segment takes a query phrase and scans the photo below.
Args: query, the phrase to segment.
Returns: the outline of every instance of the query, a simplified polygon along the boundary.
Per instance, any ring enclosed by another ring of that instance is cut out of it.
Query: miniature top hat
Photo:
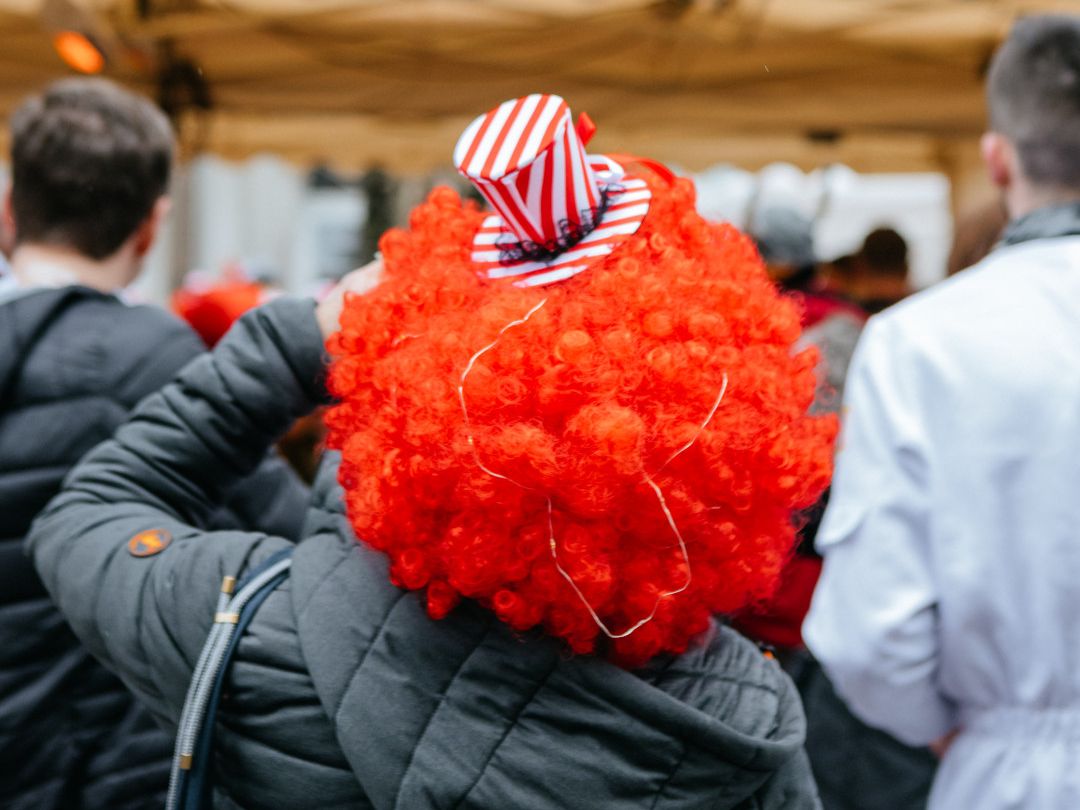
[[[609,156],[586,154],[584,146],[592,133],[592,124],[584,114],[575,129],[567,103],[557,95],[535,94],[505,102],[472,122],[459,139],[454,151],[455,168],[471,181],[496,211],[483,222],[474,239],[472,258],[480,272],[491,278],[512,278],[518,286],[542,286],[574,276],[611,253],[622,242],[637,231],[648,212],[651,193],[644,179],[629,176],[624,168]]]

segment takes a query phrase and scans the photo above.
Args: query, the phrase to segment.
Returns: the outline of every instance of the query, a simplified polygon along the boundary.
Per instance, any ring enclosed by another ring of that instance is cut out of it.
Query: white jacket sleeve
[[[956,726],[955,708],[937,691],[939,636],[929,517],[930,448],[921,409],[934,406],[921,391],[925,382],[916,353],[888,318],[874,318],[862,336],[851,367],[845,398],[845,419],[829,505],[816,541],[825,563],[803,631],[807,645],[822,664],[840,694],[859,717],[910,744],[926,744],[945,735]]]

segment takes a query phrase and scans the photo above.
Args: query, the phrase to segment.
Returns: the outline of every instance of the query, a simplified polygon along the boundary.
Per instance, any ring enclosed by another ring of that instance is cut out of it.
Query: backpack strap
[[[201,810],[212,806],[211,799],[214,721],[220,700],[225,677],[240,638],[262,603],[288,576],[291,568],[293,547],[277,552],[251,571],[237,584],[234,577],[225,577],[212,627],[195,667],[182,711],[175,746],[166,806],[167,810]]]
[[[32,351],[55,325],[59,317],[75,303],[93,293],[82,287],[72,286],[64,289],[63,293],[49,301],[46,307],[39,308],[35,325],[28,335],[14,335],[15,329],[14,325],[4,331],[13,333],[4,335],[5,340],[17,339],[18,345],[24,348],[0,381],[0,413],[6,410],[10,401],[15,395],[15,390]],[[5,297],[3,301],[44,293],[49,290],[42,288],[19,289],[9,297]]]

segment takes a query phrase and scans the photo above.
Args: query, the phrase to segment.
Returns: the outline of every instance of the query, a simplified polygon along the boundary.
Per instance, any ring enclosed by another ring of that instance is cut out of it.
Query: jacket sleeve
[[[81,641],[122,679],[164,722],[175,725],[196,658],[209,630],[222,577],[237,574],[289,544],[285,539],[252,532],[198,530],[226,492],[262,461],[271,442],[296,418],[322,400],[322,341],[311,302],[282,298],[246,315],[216,350],[193,361],[174,382],[145,400],[113,437],[90,452],[68,477],[64,488],[36,521],[28,541],[33,560],[49,592]],[[138,557],[129,541],[147,531],[169,542],[156,553]]]
[[[301,530],[310,498],[310,489],[275,449],[271,449],[257,469],[250,475],[241,480],[229,494],[223,506],[215,512],[207,528],[244,528],[265,532],[296,541],[301,540]]]
[[[272,450],[254,472],[232,487],[220,505],[208,519],[207,527],[217,529],[240,528],[252,529],[298,540],[304,513],[310,493],[308,488],[276,452]],[[153,307],[137,307],[130,310],[140,326],[140,335],[154,336],[153,345],[144,347],[122,377],[122,384],[115,394],[127,412],[146,396],[160,389],[174,378],[189,362],[205,353],[205,346],[192,329],[179,319]],[[110,341],[124,340],[126,336],[109,334]]]
[[[865,331],[853,361],[845,401],[846,414],[830,501],[816,542],[825,562],[803,630],[806,644],[819,660],[850,708],[866,722],[887,731],[909,744],[924,745],[950,732],[956,725],[955,707],[938,691],[939,640],[936,584],[933,573],[930,522],[930,445],[925,434],[925,397],[920,396],[921,378],[917,358],[893,321],[874,319]]]

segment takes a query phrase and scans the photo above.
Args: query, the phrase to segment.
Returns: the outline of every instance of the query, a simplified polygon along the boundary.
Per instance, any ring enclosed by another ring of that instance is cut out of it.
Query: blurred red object
[[[228,273],[221,281],[210,284],[192,283],[178,290],[172,296],[171,304],[173,311],[187,322],[199,335],[208,347],[212,347],[222,338],[232,325],[242,314],[266,301],[272,294],[262,284]]]

